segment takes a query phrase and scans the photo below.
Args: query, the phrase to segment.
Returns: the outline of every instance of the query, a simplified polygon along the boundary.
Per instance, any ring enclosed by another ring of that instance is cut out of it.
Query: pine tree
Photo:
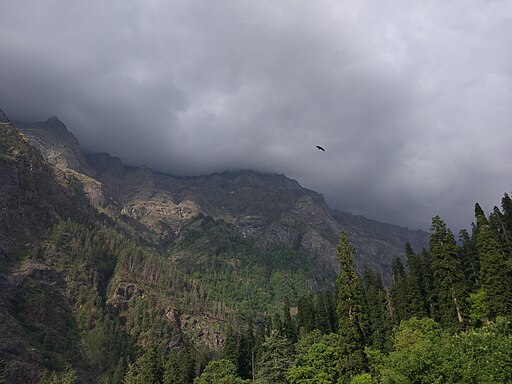
[[[286,384],[287,382],[285,375],[292,363],[293,352],[292,345],[287,338],[272,330],[270,337],[266,337],[265,341],[262,346],[261,354],[258,360],[256,376],[259,384]]]
[[[168,355],[164,365],[163,384],[187,384],[191,383],[194,376],[195,364],[192,354],[189,348],[186,346],[177,350],[172,350]]]
[[[151,347],[140,356],[139,356],[134,364],[129,364],[128,370],[124,379],[124,384],[157,384],[161,383],[163,376],[163,367],[161,357],[158,353],[155,348]]]
[[[440,323],[446,327],[453,329],[457,329],[464,325],[464,320],[466,308],[466,303],[467,289],[465,285],[464,278],[458,255],[458,249],[453,235],[444,222],[438,215],[432,219],[432,234],[430,240],[430,250],[432,257],[432,268],[434,288],[438,306],[436,316]]]
[[[297,316],[298,328],[304,329],[304,331],[309,332],[315,328],[316,318],[314,304],[311,296],[304,296],[298,299],[298,312]]]
[[[409,275],[406,280],[408,298],[407,302],[408,312],[408,318],[414,316],[419,318],[427,316],[427,310],[426,297],[423,279],[422,266],[420,258],[413,250],[410,244],[407,242],[405,250],[409,272]]]
[[[512,198],[506,193],[505,193],[503,198],[502,199],[501,205],[503,213],[503,218],[506,228],[510,234],[511,232],[512,234]]]
[[[367,366],[366,358],[364,352],[365,340],[366,317],[364,312],[365,308],[363,288],[360,276],[357,274],[353,258],[355,250],[349,243],[347,234],[342,231],[340,237],[336,250],[336,258],[340,264],[340,272],[337,279],[338,295],[338,301],[337,310],[339,327],[338,332],[340,336],[340,376],[343,382],[349,382],[351,377],[366,370]]]
[[[329,322],[327,309],[323,293],[319,292],[316,296],[315,310],[316,314],[315,324],[315,328],[319,330],[323,333],[329,333]]]
[[[478,252],[476,246],[475,239],[470,236],[466,229],[462,229],[459,234],[459,240],[461,244],[459,255],[460,260],[461,264],[467,284],[470,291],[474,291],[478,289],[479,285],[479,278],[480,270]]]
[[[437,298],[435,294],[434,287],[432,267],[432,257],[427,249],[423,248],[420,254],[420,260],[422,272],[422,278],[425,296],[426,312],[429,317],[433,317],[433,314],[438,313],[438,305]]]
[[[493,319],[497,316],[502,315],[510,315],[512,312],[512,294],[510,284],[510,278],[507,269],[507,260],[509,256],[506,254],[505,249],[500,243],[499,233],[494,232],[480,206],[476,203],[475,208],[475,213],[477,224],[477,232],[476,241],[480,259],[480,272],[482,288],[485,293],[485,297],[487,301],[488,315],[489,319]]]
[[[387,300],[385,291],[381,280],[374,271],[367,268],[364,273],[363,279],[365,288],[365,294],[367,306],[369,325],[369,342],[372,347],[384,351],[389,350],[390,344],[391,323],[387,311]]]
[[[407,302],[408,298],[407,285],[405,269],[402,262],[400,258],[397,258],[393,261],[392,268],[393,285],[391,289],[391,295],[394,321],[397,323],[408,318],[408,307]]]
[[[292,342],[296,342],[297,340],[297,333],[291,317],[290,308],[290,303],[288,297],[286,297],[284,302],[283,305],[283,332],[286,337]]]
[[[233,362],[233,364],[237,365],[238,356],[239,342],[240,336],[233,328],[231,324],[229,324],[226,331],[226,336],[224,344],[223,353],[223,358]]]
[[[252,322],[250,322],[247,331],[241,334],[240,339],[238,353],[237,364],[238,370],[238,374],[241,378],[246,379],[252,378],[253,372],[253,365],[255,345],[255,339],[253,327]]]

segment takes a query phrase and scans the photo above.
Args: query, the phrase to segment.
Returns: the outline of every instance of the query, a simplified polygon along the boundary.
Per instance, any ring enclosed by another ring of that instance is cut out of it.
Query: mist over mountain
[[[458,327],[464,321],[466,304],[462,284],[478,289],[476,270],[483,238],[463,233],[460,247],[441,219],[434,218],[435,234],[392,225],[331,209],[320,193],[307,189],[284,175],[241,170],[184,178],[154,171],[146,166],[129,166],[106,153],[83,152],[78,141],[57,117],[34,123],[15,123],[21,132],[23,141],[6,122],[0,123],[0,201],[3,207],[0,222],[0,356],[0,380],[16,383],[96,382],[121,383],[131,377],[146,377],[151,372],[188,384],[196,377],[208,375],[208,362],[229,355],[232,343],[238,344],[236,365],[228,369],[244,378],[251,378],[250,362],[255,350],[242,348],[248,337],[263,348],[277,334],[287,335],[291,343],[299,337],[340,336],[343,323],[336,319],[336,303],[353,284],[364,284],[364,303],[369,317],[368,342],[385,343],[392,326],[412,316],[429,314]],[[502,212],[494,210],[489,227],[481,208],[477,210],[480,234],[488,227],[496,230],[495,242],[507,247],[510,199],[505,195]],[[434,286],[429,276],[438,276],[447,260],[454,265],[445,270],[457,277],[457,291]],[[450,253],[441,264],[430,260],[444,246]],[[491,275],[508,274],[506,257],[497,258],[502,266]],[[144,362],[157,358],[156,368],[145,368]],[[495,304],[496,312],[507,313],[507,305]],[[495,286],[499,295],[506,293],[505,283]],[[352,277],[342,285],[338,279],[350,273]],[[487,263],[481,276],[495,264]],[[496,376],[471,371],[470,375]],[[441,308],[435,300],[449,303]],[[439,247],[433,245],[440,234]],[[259,376],[266,369],[258,367]]]

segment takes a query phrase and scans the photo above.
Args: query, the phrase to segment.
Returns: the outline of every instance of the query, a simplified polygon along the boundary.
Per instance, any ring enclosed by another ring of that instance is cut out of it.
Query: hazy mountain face
[[[224,343],[222,328],[227,319],[240,313],[258,317],[269,311],[281,310],[283,300],[288,299],[295,305],[299,297],[315,290],[332,286],[338,267],[333,254],[340,230],[346,231],[357,250],[356,261],[360,270],[367,264],[389,281],[391,259],[402,255],[406,240],[417,248],[426,245],[427,234],[331,210],[320,194],[303,188],[295,181],[281,175],[242,171],[183,178],[154,172],[146,167],[129,167],[107,154],[84,154],[74,137],[57,118],[45,122],[17,125],[51,166],[48,173],[5,124],[0,125],[0,201],[3,205],[0,220],[0,336],[4,342],[0,347],[0,358],[8,363],[9,378],[15,383],[36,383],[43,368],[62,369],[62,361],[91,364],[92,370],[78,368],[81,377],[92,380],[121,359],[127,359],[135,346],[156,343],[164,349],[183,343],[183,334],[196,348],[219,349]],[[100,350],[107,347],[116,352],[108,355],[108,363]],[[140,318],[152,318],[146,328],[140,326]],[[89,218],[86,224],[77,212],[78,207]],[[55,186],[56,179],[70,200]]]
[[[22,126],[24,130],[52,164],[66,172],[78,177],[91,204],[102,208],[112,217],[123,222],[139,235],[156,245],[171,248],[180,241],[188,224],[201,215],[228,222],[240,236],[251,241],[262,251],[280,247],[297,249],[306,254],[314,256],[316,269],[319,275],[326,270],[329,274],[337,272],[337,263],[334,258],[334,250],[340,230],[345,230],[357,249],[356,262],[359,268],[368,265],[382,273],[388,280],[392,258],[402,256],[406,241],[410,243],[416,250],[428,245],[428,234],[370,220],[363,217],[333,211],[320,194],[303,188],[294,180],[288,178],[284,175],[266,174],[250,171],[227,172],[197,177],[178,177],[154,172],[146,167],[126,167],[121,161],[106,154],[83,154],[77,141],[57,118],[53,118],[43,123]]]

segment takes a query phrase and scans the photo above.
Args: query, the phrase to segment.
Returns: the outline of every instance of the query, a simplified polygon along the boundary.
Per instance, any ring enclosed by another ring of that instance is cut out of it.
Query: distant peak
[[[68,133],[68,131],[65,125],[58,117],[54,116],[51,117],[45,121],[39,123],[39,125],[41,125],[47,128],[51,129],[55,131],[64,133]]]

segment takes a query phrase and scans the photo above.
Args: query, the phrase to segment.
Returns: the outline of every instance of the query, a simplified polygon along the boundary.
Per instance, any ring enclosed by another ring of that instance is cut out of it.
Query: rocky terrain
[[[195,346],[197,357],[202,349],[215,350],[223,346],[225,321],[241,314],[261,319],[270,311],[279,311],[285,298],[295,305],[300,296],[332,286],[338,267],[334,254],[340,230],[346,231],[357,250],[356,263],[361,271],[366,265],[379,272],[385,281],[389,281],[392,259],[403,256],[406,241],[416,249],[427,246],[428,234],[332,210],[319,193],[301,187],[299,183],[282,175],[261,173],[245,170],[192,177],[177,177],[157,172],[145,167],[128,166],[107,154],[83,152],[77,140],[56,117],[43,122],[16,125],[35,148],[35,152],[27,148],[5,123],[0,123],[0,343],[0,363],[5,362],[10,380],[15,383],[36,383],[43,368],[61,371],[70,361],[87,383],[99,375],[109,374],[118,361],[133,358],[136,348],[152,342],[161,343],[163,349],[181,345],[185,339]],[[105,353],[113,347],[117,352],[104,364]]]
[[[105,154],[84,154],[75,138],[56,117],[44,122],[20,126],[32,142],[37,145],[48,161],[61,171],[73,176],[83,185],[84,192],[91,204],[155,245],[170,249],[179,239],[181,233],[188,223],[199,215],[208,216],[232,224],[242,237],[251,239],[261,251],[281,247],[299,249],[303,252],[314,256],[319,271],[336,272],[337,264],[334,258],[334,251],[340,229],[346,231],[357,250],[356,263],[361,270],[366,264],[381,273],[388,282],[392,259],[403,256],[405,243],[409,242],[417,251],[428,245],[428,233],[421,231],[416,231],[333,210],[326,203],[320,194],[301,187],[296,181],[279,174],[263,174],[251,171],[227,172],[195,177],[177,177],[156,172],[146,167],[132,167],[124,165],[121,160]]]

